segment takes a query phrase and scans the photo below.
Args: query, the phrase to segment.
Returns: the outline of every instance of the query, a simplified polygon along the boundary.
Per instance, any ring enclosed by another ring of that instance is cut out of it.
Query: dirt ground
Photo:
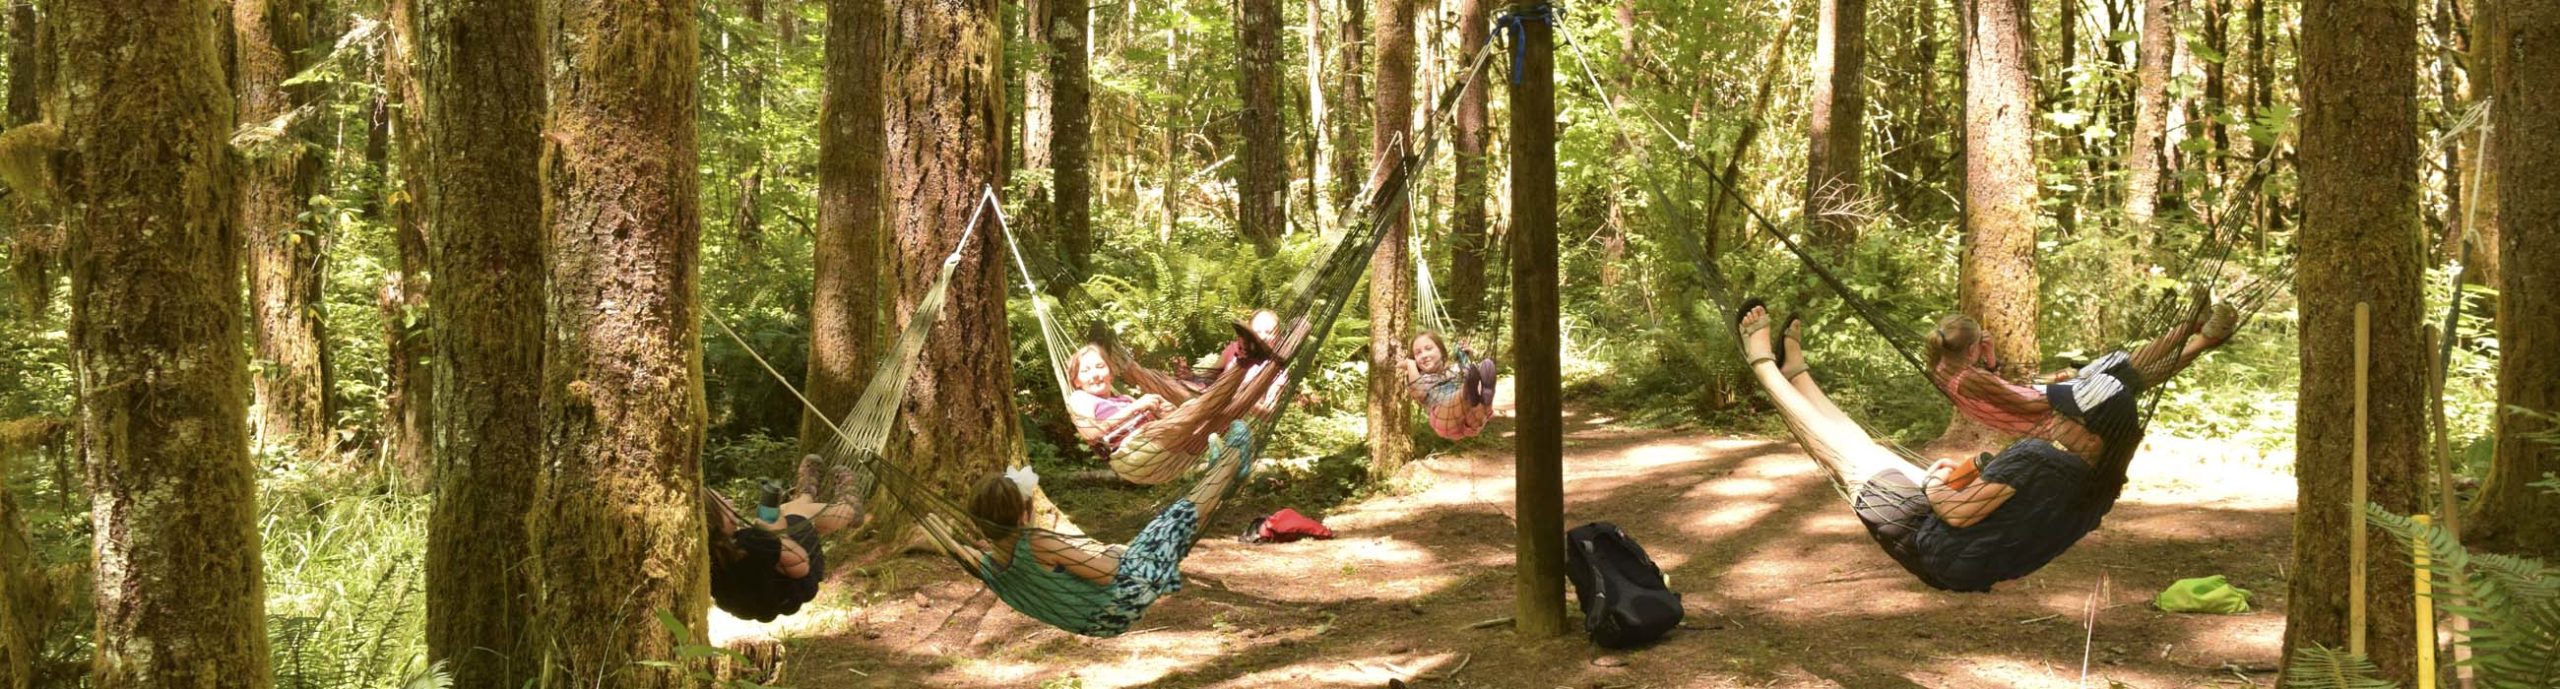
[[[1400,480],[1397,495],[1347,503],[1318,516],[1341,534],[1336,540],[1253,546],[1230,538],[1250,517],[1241,507],[1219,514],[1186,564],[1187,590],[1158,602],[1131,633],[1106,641],[1068,635],[1016,614],[947,562],[918,556],[837,570],[817,609],[768,627],[714,616],[714,639],[772,635],[788,646],[778,685],[799,687],[1383,687],[1396,678],[1418,688],[1451,687],[2133,687],[2142,688],[2272,686],[2281,640],[2293,481],[2278,469],[2290,462],[2199,442],[2156,437],[2137,464],[2133,484],[2104,527],[2045,570],[1982,595],[1929,590],[1900,570],[1869,541],[1834,490],[1788,439],[1614,428],[1610,418],[1568,412],[1566,524],[1614,521],[1646,546],[1685,598],[1686,622],[1659,644],[1626,653],[1599,649],[1583,637],[1568,594],[1568,636],[1524,640],[1507,624],[1480,624],[1510,615],[1514,601],[1511,461],[1504,418],[1479,443],[1427,459]],[[2151,607],[2150,599],[2176,578],[2221,574],[2257,593],[2251,613],[2229,616],[2168,614]]]

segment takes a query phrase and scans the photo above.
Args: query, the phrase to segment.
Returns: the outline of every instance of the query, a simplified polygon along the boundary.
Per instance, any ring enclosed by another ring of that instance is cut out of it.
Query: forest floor
[[[1685,598],[1686,622],[1659,644],[1627,652],[1597,648],[1582,635],[1568,594],[1568,636],[1524,641],[1507,625],[1478,626],[1513,612],[1510,426],[1501,418],[1479,441],[1427,458],[1396,479],[1396,494],[1346,502],[1315,515],[1340,533],[1335,540],[1253,546],[1231,536],[1270,504],[1244,504],[1217,514],[1185,566],[1187,588],[1157,603],[1130,633],[1109,640],[1070,636],[1013,612],[944,560],[917,555],[836,570],[814,610],[767,627],[714,615],[714,638],[775,635],[789,648],[777,685],[799,687],[1386,687],[1390,679],[1431,687],[2142,687],[2272,686],[2281,642],[2294,487],[2282,460],[2206,442],[2157,437],[2147,446],[2124,499],[2101,529],[2043,571],[1985,594],[1950,594],[1923,587],[1879,552],[1808,458],[1788,439],[1619,427],[1611,417],[1567,411],[1566,524],[1613,521],[1646,546]],[[2149,602],[2175,579],[2213,574],[2257,592],[2252,612],[2229,616],[2169,614]],[[1126,536],[1145,513],[1103,520],[1102,533]]]

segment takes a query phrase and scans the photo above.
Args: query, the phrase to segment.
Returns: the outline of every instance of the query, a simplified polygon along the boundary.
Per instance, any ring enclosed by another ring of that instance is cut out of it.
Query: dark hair
[[[1441,334],[1434,330],[1425,328],[1416,332],[1415,339],[1428,338],[1440,349],[1444,367],[1450,363],[1451,359],[1449,348]]]
[[[980,529],[991,541],[1005,541],[1015,535],[1028,509],[1028,499],[1013,480],[1002,475],[988,477],[980,483],[969,506],[969,511]]]
[[[737,544],[734,530],[722,530],[721,525],[731,516],[719,497],[706,494],[704,500],[704,517],[711,560],[714,566],[735,562],[744,558],[747,553]],[[738,528],[755,528],[741,523]]]
[[[1928,363],[1933,375],[1949,358],[1960,358],[1966,356],[1982,339],[1981,325],[1973,317],[1958,313],[1946,316],[1926,338],[1927,344]]]

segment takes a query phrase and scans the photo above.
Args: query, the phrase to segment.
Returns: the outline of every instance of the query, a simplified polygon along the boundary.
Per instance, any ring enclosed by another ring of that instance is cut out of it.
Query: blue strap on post
[[[1557,14],[1552,4],[1547,2],[1542,2],[1532,5],[1514,9],[1505,13],[1496,21],[1496,35],[1507,34],[1512,47],[1512,65],[1510,80],[1515,86],[1520,83],[1522,70],[1525,65],[1525,46],[1523,42],[1526,21],[1534,20],[1553,25]]]

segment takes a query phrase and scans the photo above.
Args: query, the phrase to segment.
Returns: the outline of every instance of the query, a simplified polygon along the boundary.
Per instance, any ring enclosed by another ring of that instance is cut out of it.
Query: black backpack
[[[1575,589],[1587,632],[1598,645],[1610,648],[1630,648],[1652,642],[1676,627],[1684,617],[1680,594],[1667,589],[1661,571],[1641,546],[1612,523],[1602,522],[1580,526],[1567,533],[1567,574]]]

